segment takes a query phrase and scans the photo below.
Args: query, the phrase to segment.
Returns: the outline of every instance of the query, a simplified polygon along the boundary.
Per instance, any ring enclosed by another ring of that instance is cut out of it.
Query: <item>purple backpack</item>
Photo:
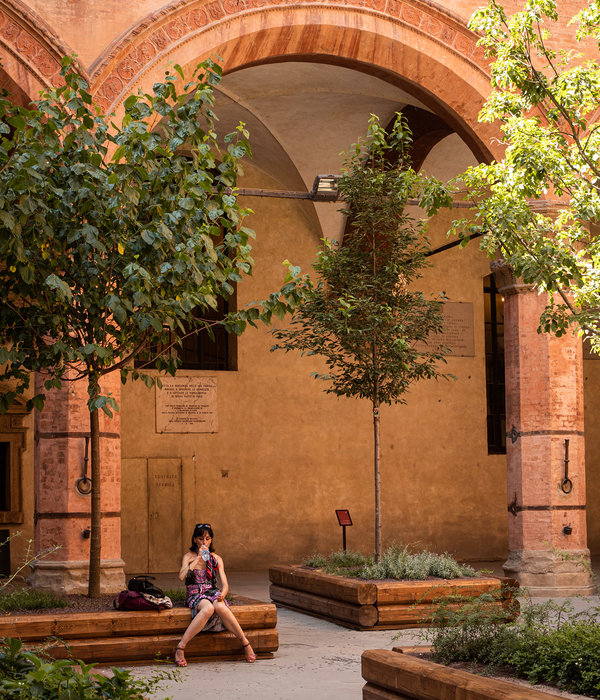
[[[164,607],[151,602],[144,597],[141,593],[128,590],[123,590],[117,595],[113,601],[113,606],[118,610],[137,611],[160,610]]]

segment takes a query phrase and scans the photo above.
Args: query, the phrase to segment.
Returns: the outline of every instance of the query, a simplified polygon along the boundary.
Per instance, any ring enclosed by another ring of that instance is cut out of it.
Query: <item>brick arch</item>
[[[104,111],[120,110],[123,99],[134,90],[147,89],[164,75],[164,67],[172,60],[190,69],[199,60],[216,55],[223,57],[225,73],[266,62],[289,60],[321,61],[347,65],[399,84],[420,98],[458,131],[481,161],[501,155],[494,140],[500,135],[491,126],[478,124],[477,115],[490,88],[486,65],[473,34],[453,15],[424,0],[347,0],[343,6],[331,1],[327,4],[304,0],[290,5],[284,0],[188,0],[178,0],[167,8],[144,19],[90,67],[96,101]]]
[[[8,89],[15,88],[15,98],[22,103],[37,98],[40,91],[53,85],[57,85],[60,78],[60,63],[63,56],[70,55],[74,52],[59,40],[41,17],[17,0],[0,0],[0,60],[3,75],[2,82]]]

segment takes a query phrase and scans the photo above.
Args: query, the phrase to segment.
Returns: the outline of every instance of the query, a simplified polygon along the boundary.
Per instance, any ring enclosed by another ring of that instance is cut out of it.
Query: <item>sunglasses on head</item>
[[[195,530],[209,528],[207,529],[212,529],[210,524],[206,523],[199,523],[195,525]]]

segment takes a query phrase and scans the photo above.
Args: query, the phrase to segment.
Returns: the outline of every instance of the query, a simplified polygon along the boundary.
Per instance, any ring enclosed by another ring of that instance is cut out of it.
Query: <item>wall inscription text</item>
[[[171,377],[162,379],[162,389],[156,388],[156,432],[161,433],[213,433],[218,431],[217,408],[217,382],[215,377]]]

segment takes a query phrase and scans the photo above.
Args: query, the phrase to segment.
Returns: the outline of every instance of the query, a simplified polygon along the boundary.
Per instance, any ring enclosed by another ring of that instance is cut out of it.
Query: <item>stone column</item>
[[[509,267],[500,261],[491,263],[497,286],[505,301],[504,310],[505,347],[509,556],[503,567],[506,575],[514,577],[535,596],[551,596],[590,595],[594,590],[590,576],[590,556],[587,548],[582,357],[581,339],[571,332],[560,338],[547,333],[536,333],[547,296],[514,278]],[[568,481],[564,478],[567,458]]]
[[[91,484],[83,479],[85,472],[86,440],[90,434],[90,416],[87,406],[87,384],[84,380],[64,384],[62,391],[53,390],[48,393],[43,411],[35,414],[35,492],[34,545],[36,554],[56,545],[60,548],[34,563],[29,581],[32,586],[67,593],[87,593],[89,564],[91,495],[87,492]],[[102,538],[101,593],[117,592],[125,587],[124,564],[121,558],[120,472],[121,468],[120,417],[117,413],[111,420],[104,413],[100,412]],[[118,372],[103,380],[102,387],[120,401],[120,384]],[[88,451],[87,476],[91,477],[91,447]],[[36,390],[40,390],[44,378],[36,375]]]

